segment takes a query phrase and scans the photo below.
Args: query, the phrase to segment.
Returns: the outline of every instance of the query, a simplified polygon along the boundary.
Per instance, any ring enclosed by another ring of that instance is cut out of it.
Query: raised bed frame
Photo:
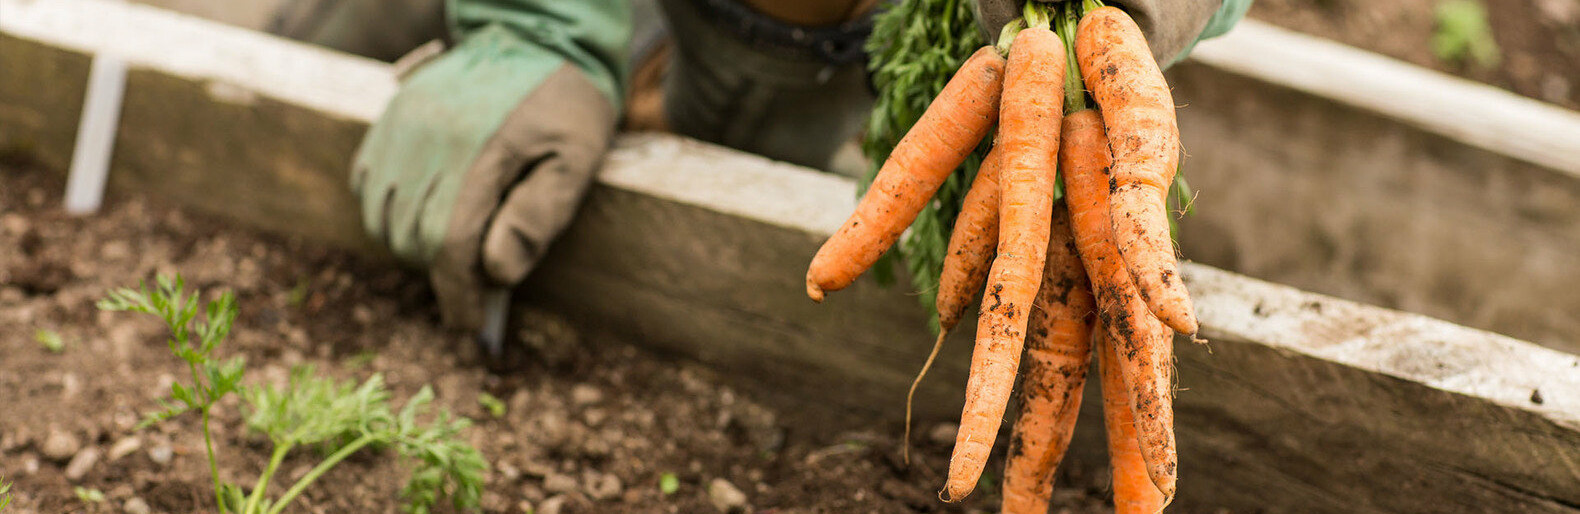
[[[1177,341],[1180,391],[1177,402],[1182,471],[1180,508],[1317,512],[1580,511],[1580,357],[1428,318],[1316,295],[1191,263],[1185,272],[1209,346]],[[854,206],[854,185],[845,179],[671,136],[627,135],[612,150],[580,218],[522,292],[533,300],[628,336],[638,344],[703,362],[790,414],[816,438],[854,427],[896,428],[906,385],[931,341],[920,309],[905,291],[863,281],[818,306],[803,298],[801,279],[806,260]],[[0,148],[28,153],[52,168],[66,169],[91,56],[112,51],[131,65],[112,172],[112,188],[153,194],[248,225],[363,251],[378,252],[361,234],[355,204],[344,186],[347,163],[363,131],[395,90],[395,77],[387,65],[137,5],[100,0],[0,1]],[[924,420],[957,416],[971,333],[955,334],[919,402]],[[1099,402],[1087,401],[1071,466],[1102,467]],[[1208,60],[1236,55],[1231,39],[1202,49]],[[1501,157],[1526,162],[1572,145]],[[1574,160],[1546,159],[1535,163],[1573,173]],[[1445,135],[1477,146],[1476,136]],[[1559,116],[1556,127],[1580,126]]]

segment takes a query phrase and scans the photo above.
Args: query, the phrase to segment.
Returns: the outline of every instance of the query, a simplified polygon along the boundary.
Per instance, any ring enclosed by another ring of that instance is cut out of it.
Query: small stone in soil
[[[948,422],[944,422],[936,425],[929,431],[928,440],[935,444],[942,445],[948,445],[954,442],[959,428],[957,424]]]
[[[147,514],[151,513],[151,508],[144,500],[139,497],[132,497],[123,504],[123,511],[127,514]]]
[[[608,500],[618,497],[623,491],[623,485],[618,477],[612,474],[606,474],[589,471],[583,475],[584,487],[588,495],[595,500]]]
[[[594,404],[602,401],[603,397],[602,391],[593,386],[585,384],[578,384],[572,388],[571,395],[572,402],[579,407]]]
[[[366,326],[372,324],[374,320],[374,315],[372,310],[366,304],[358,304],[353,307],[352,312],[352,317],[358,324]]]
[[[584,419],[589,426],[597,426],[607,419],[608,415],[605,410],[597,408],[590,408],[585,411],[583,415]]]
[[[127,257],[132,253],[129,244],[125,241],[110,241],[103,244],[100,249],[100,254],[101,258],[111,261],[123,259]]]
[[[573,492],[577,490],[577,484],[575,478],[565,474],[557,473],[550,473],[543,479],[543,487],[546,492],[553,494],[560,494]]]
[[[542,501],[547,496],[544,492],[536,483],[528,482],[522,486],[521,492],[521,496],[526,499],[532,501]]]
[[[134,452],[141,448],[141,439],[135,436],[131,436],[122,439],[113,444],[107,453],[108,460],[111,462],[117,461],[121,458]]]
[[[31,226],[31,222],[21,214],[11,213],[0,217],[0,230],[7,234],[15,236],[20,235],[28,231]]]
[[[554,468],[552,463],[534,460],[529,460],[522,465],[522,470],[525,475],[533,477],[544,477],[553,472]]]
[[[76,397],[81,390],[81,382],[74,373],[64,373],[61,377],[61,394],[62,400],[68,400]]]
[[[156,464],[162,466],[168,465],[173,460],[173,449],[171,445],[167,444],[160,444],[149,449],[148,454],[151,460]]]
[[[81,448],[81,443],[74,433],[53,428],[46,437],[40,449],[45,457],[57,461],[64,461],[76,455]]]
[[[493,491],[485,491],[480,500],[480,507],[487,512],[503,512],[509,507],[508,499],[500,493]]]
[[[65,469],[64,474],[67,479],[74,482],[83,478],[93,467],[98,461],[100,457],[100,451],[95,447],[87,447],[78,453],[68,464]]]
[[[721,512],[727,513],[744,511],[747,504],[747,496],[731,483],[723,478],[715,478],[708,484],[707,491],[710,502]]]
[[[556,495],[542,502],[539,507],[534,514],[559,514],[562,510],[568,498],[564,495]]]
[[[510,463],[502,460],[496,464],[496,468],[499,470],[501,478],[505,481],[509,482],[513,482],[521,477],[521,471],[516,467]]]

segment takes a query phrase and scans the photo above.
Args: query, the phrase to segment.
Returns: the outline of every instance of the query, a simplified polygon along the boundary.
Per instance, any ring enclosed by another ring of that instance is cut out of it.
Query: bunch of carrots
[[[807,295],[820,303],[826,292],[847,287],[893,244],[946,179],[996,126],[996,136],[954,223],[936,302],[941,331],[921,374],[930,367],[947,332],[958,324],[979,291],[982,299],[966,397],[942,499],[957,502],[971,493],[984,469],[1013,390],[1019,390],[1020,409],[1013,426],[1003,484],[1003,511],[1045,513],[1055,471],[1071,440],[1092,353],[1097,355],[1117,512],[1158,512],[1173,499],[1177,475],[1172,406],[1172,332],[1196,335],[1193,306],[1178,272],[1166,202],[1178,163],[1179,141],[1172,97],[1138,26],[1125,12],[1093,0],[1050,7],[1028,1],[1023,18],[1005,28],[996,46],[984,46],[966,60],[917,122],[896,145],[854,213],[814,256],[806,278]],[[1087,108],[1088,91],[1098,108]]]

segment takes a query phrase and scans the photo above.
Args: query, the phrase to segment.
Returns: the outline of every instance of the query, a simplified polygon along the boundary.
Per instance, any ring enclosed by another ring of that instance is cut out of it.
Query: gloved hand
[[[364,140],[353,165],[352,189],[360,199],[365,229],[406,262],[428,268],[446,325],[471,329],[481,324],[483,290],[490,286],[511,286],[522,280],[572,218],[611,139],[618,115],[624,53],[631,28],[627,0],[450,0],[448,22],[457,47],[414,70]]]
[[[1123,9],[1134,18],[1146,37],[1154,57],[1160,65],[1166,67],[1184,58],[1197,42],[1224,34],[1242,17],[1252,0],[1107,0],[1106,4]],[[995,41],[1003,25],[1019,17],[1025,0],[976,0],[978,21],[990,43]]]

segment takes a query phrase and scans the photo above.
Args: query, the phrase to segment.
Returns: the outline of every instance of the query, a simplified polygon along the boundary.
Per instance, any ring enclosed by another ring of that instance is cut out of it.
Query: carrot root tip
[[[806,290],[808,297],[817,303],[821,303],[824,299],[825,294],[822,288],[813,280],[809,278],[806,284]]]

